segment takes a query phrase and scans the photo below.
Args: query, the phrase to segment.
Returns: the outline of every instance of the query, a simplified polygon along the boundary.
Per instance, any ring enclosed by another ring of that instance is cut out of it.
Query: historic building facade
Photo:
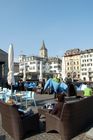
[[[19,60],[19,72],[22,73],[23,73],[24,69],[24,65],[26,68],[26,72],[28,76],[28,77],[32,77],[32,75],[36,74],[37,76],[38,77],[39,77],[40,71],[40,61],[42,61],[42,71],[43,75],[54,75],[56,73],[61,75],[63,79],[67,78],[71,78],[74,82],[74,80],[93,81],[93,49],[90,49],[82,51],[78,48],[67,50],[62,57],[63,58],[55,57],[48,57],[48,52],[45,46],[44,40],[41,46],[39,56],[32,56],[20,55]]]
[[[25,56],[27,55],[21,54],[19,57],[19,61],[18,63],[14,63],[14,69],[15,73],[19,73],[22,78],[25,70],[27,80],[28,79],[39,79],[40,73],[40,64],[42,61],[42,73],[43,77],[53,76],[55,74],[59,74],[61,75],[63,79],[67,78],[67,77],[72,79],[73,80],[93,81],[93,49],[88,49],[83,51],[77,48],[73,49],[67,50],[62,57],[63,58],[55,57],[48,57],[48,51],[45,45],[44,41],[43,40],[41,47],[39,51],[39,56],[33,56],[35,55],[29,56]],[[0,86],[2,83],[2,85],[7,81],[8,67],[8,53],[0,49]]]
[[[55,74],[58,73],[56,74],[61,74],[62,69],[61,64],[62,66],[62,60],[60,58],[56,57],[49,57],[48,60],[49,68],[50,72],[53,72],[51,73]]]
[[[80,62],[80,50],[78,49],[70,49],[72,50],[67,50],[65,54],[64,54],[65,68],[65,73],[66,77],[69,77],[73,79],[71,80],[79,80],[80,78],[80,65],[81,67]]]
[[[81,51],[81,57],[80,55],[81,59],[81,75],[80,76],[82,80],[87,81],[93,81],[93,49],[89,49],[87,50]]]
[[[19,73],[23,74],[25,69],[27,79],[32,79],[33,76],[35,79],[39,78],[40,68],[40,61],[42,61],[42,66],[43,72],[42,70],[43,74],[46,70],[46,64],[47,60],[48,59],[37,56],[32,56],[20,55],[19,58]]]
[[[21,73],[23,75],[25,69],[26,73],[26,77],[28,80],[28,78],[30,79],[35,75],[36,78],[39,79],[40,71],[40,61],[42,61],[42,72],[44,77],[49,77],[47,76],[52,75],[56,73],[61,73],[61,66],[62,60],[60,58],[56,57],[52,57],[48,58],[48,51],[46,47],[45,46],[44,40],[42,43],[42,47],[41,45],[39,56],[29,56],[23,55],[23,54],[19,56],[19,73]]]

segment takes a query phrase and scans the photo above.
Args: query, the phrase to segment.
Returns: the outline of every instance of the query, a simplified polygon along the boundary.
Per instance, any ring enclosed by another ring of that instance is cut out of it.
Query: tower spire
[[[40,50],[40,57],[48,57],[47,52],[47,47],[46,49],[44,41],[43,39],[42,44]]]

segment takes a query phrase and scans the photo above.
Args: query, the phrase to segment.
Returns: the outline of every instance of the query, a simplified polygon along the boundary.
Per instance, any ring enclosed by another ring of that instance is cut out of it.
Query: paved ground
[[[41,118],[40,120],[40,124],[41,132],[39,134],[35,134],[31,136],[30,137],[25,139],[26,140],[61,140],[61,138],[59,134],[57,133],[46,133],[45,130],[45,123],[43,121],[45,120]],[[53,95],[46,95],[48,94],[42,95],[38,94],[37,96],[36,94],[36,100],[38,108],[40,106],[41,106],[47,102],[52,101],[53,101]],[[87,131],[83,133],[72,139],[73,140],[93,140],[93,129],[90,129],[90,131]],[[0,140],[14,140],[2,129],[1,124],[1,116],[0,118]],[[37,110],[32,104],[32,108],[36,113],[37,111]],[[89,137],[91,138],[88,138]]]

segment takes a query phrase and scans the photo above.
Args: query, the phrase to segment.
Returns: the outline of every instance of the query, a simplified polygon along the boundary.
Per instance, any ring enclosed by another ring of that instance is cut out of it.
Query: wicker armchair
[[[87,98],[83,98],[79,100],[69,101],[65,103],[64,104],[60,118],[59,118],[54,115],[47,113],[46,114],[46,132],[49,132],[54,130],[58,132],[61,136],[61,139],[64,140],[69,140],[74,137],[81,133],[83,131],[93,123],[93,110],[92,112],[93,108],[92,109],[93,105],[93,96]]]
[[[0,110],[2,121],[2,128],[13,138],[15,139],[13,140],[23,140],[25,137],[27,133],[27,132],[32,131],[38,131],[39,129],[39,117],[38,113],[32,115],[24,116],[26,117],[21,117],[21,116],[18,111],[17,108],[11,105],[9,105],[5,103],[0,101]]]

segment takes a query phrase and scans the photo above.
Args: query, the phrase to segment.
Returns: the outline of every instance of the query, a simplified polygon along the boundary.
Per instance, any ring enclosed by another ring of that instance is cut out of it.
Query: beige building
[[[70,50],[67,50],[65,54],[64,53],[65,65],[65,73],[66,77],[69,77],[73,79],[71,80],[79,80],[80,78],[80,50],[78,49],[74,49]]]

